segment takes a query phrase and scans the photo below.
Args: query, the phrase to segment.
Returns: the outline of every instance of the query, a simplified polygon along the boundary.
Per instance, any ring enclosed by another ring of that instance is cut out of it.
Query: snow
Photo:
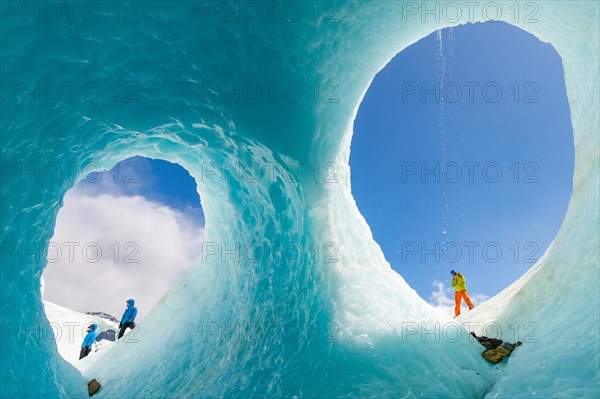
[[[306,20],[295,23],[285,20],[235,23],[205,14],[201,4],[144,2],[134,23],[116,23],[112,17],[93,24],[80,18],[44,24],[8,14],[1,27],[2,82],[22,82],[30,89],[39,81],[95,82],[106,91],[102,101],[96,103],[65,97],[53,102],[8,94],[2,105],[2,242],[1,289],[2,344],[0,397],[87,397],[86,382],[95,377],[104,387],[97,397],[420,397],[599,397],[599,388],[599,169],[599,45],[598,2],[538,2],[537,22],[514,18],[514,2],[496,2],[503,18],[553,45],[563,60],[576,149],[573,194],[565,220],[550,249],[534,268],[502,293],[456,321],[497,322],[506,337],[515,322],[538,342],[526,342],[497,370],[480,358],[481,348],[449,316],[425,303],[389,266],[352,198],[348,162],[354,115],[372,78],[396,53],[437,29],[483,19],[480,8],[471,21],[465,9],[460,20],[435,22],[431,17],[411,14],[420,2],[335,2],[336,19],[312,19],[315,9],[303,9]],[[253,263],[224,256],[202,256],[148,314],[131,345],[116,345],[81,373],[61,357],[56,344],[40,335],[48,325],[39,289],[44,260],[31,254],[48,244],[64,195],[91,162],[105,169],[134,154],[182,164],[196,180],[206,219],[205,241],[233,248],[235,243],[274,242],[297,244],[301,255],[293,263],[280,253]],[[203,88],[192,82],[294,82],[306,91],[333,82],[339,90],[335,102],[315,101],[314,93],[296,102],[279,100],[252,103],[213,96],[203,100]],[[207,173],[207,166],[243,164],[270,165],[271,176],[255,181],[230,174]],[[117,102],[110,89],[117,82],[138,85],[136,102]],[[322,169],[332,161],[338,168],[337,183],[314,178],[315,165]],[[289,180],[290,165],[299,165],[303,173],[298,181]],[[337,250],[332,263],[326,256],[329,243]],[[49,165],[63,167],[57,177],[50,175]]]
[[[88,326],[93,323],[98,325],[98,334],[103,331],[110,329],[118,331],[118,323],[113,323],[104,318],[75,311],[44,300],[44,310],[49,322],[53,329],[55,342],[60,355],[71,364],[79,369],[84,369],[106,353],[115,343],[106,340],[96,341],[90,354],[81,360],[79,360],[79,356],[82,342],[86,335],[86,331]]]

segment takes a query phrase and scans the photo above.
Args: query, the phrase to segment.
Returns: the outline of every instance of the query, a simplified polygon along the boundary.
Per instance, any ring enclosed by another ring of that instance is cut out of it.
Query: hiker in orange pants
[[[463,275],[452,270],[451,272],[452,278],[452,286],[455,287],[455,317],[460,315],[461,301],[463,298],[470,310],[474,307],[467,293],[466,287],[466,283]]]

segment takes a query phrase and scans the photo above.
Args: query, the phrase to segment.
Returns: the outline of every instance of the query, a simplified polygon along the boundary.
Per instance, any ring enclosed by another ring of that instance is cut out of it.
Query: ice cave
[[[2,155],[1,398],[88,397],[87,382],[93,378],[102,383],[98,398],[231,397],[358,397],[497,398],[600,397],[600,392],[599,143],[599,4],[591,1],[516,2],[421,2],[399,1],[288,2],[155,1],[149,2],[1,2]],[[541,260],[520,279],[459,322],[433,309],[389,266],[351,196],[349,158],[353,122],[362,97],[376,74],[400,51],[440,28],[500,19],[552,44],[562,59],[574,133],[575,159],[572,196],[562,227]],[[196,179],[206,218],[205,240],[219,245],[220,250],[199,259],[149,313],[131,345],[118,345],[87,369],[79,371],[60,357],[41,303],[40,280],[46,262],[41,255],[52,234],[63,197],[92,163],[106,169],[134,154],[181,164]],[[508,362],[491,368],[468,333],[469,325],[477,332],[493,322],[498,336],[509,340],[515,325],[536,327],[536,341],[522,346]],[[235,245],[263,242],[293,243],[299,254],[282,253],[241,261],[226,255]],[[238,164],[263,166],[264,175],[237,169]],[[327,179],[331,164],[340,168],[335,181]]]

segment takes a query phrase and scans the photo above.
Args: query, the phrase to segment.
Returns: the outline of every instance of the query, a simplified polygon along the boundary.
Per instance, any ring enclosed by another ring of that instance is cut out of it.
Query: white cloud
[[[435,288],[430,297],[429,302],[431,305],[442,310],[450,315],[454,316],[454,309],[455,305],[454,294],[455,290],[451,287],[446,287],[445,284],[435,279],[432,284]],[[469,296],[474,306],[477,306],[489,298],[488,295],[477,293]],[[467,307],[463,300],[461,307],[461,314]]]
[[[139,312],[138,321],[143,318],[156,303],[170,288],[188,266],[199,256],[203,234],[203,229],[189,221],[180,213],[164,205],[152,202],[140,196],[127,197],[108,194],[89,196],[75,188],[65,195],[63,208],[59,212],[56,226],[48,253],[48,264],[44,272],[45,286],[44,299],[81,312],[94,311],[107,312],[120,319],[127,299],[134,298]]]

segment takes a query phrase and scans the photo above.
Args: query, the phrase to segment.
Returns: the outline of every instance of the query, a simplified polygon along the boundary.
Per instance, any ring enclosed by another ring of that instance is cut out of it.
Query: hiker
[[[120,322],[119,327],[120,330],[118,336],[118,340],[122,337],[127,327],[132,329],[136,327],[134,321],[137,314],[137,308],[133,306],[135,302],[134,299],[129,299],[125,302],[127,303],[127,308],[124,313]]]
[[[473,307],[473,304],[467,294],[466,283],[464,277],[461,273],[451,270],[452,280],[452,287],[455,287],[455,317],[460,316],[461,303],[462,298],[469,308],[470,311]]]
[[[95,341],[97,333],[97,324],[91,324],[88,328],[86,337],[85,337],[81,347],[79,360],[85,357],[91,352],[92,346]]]

